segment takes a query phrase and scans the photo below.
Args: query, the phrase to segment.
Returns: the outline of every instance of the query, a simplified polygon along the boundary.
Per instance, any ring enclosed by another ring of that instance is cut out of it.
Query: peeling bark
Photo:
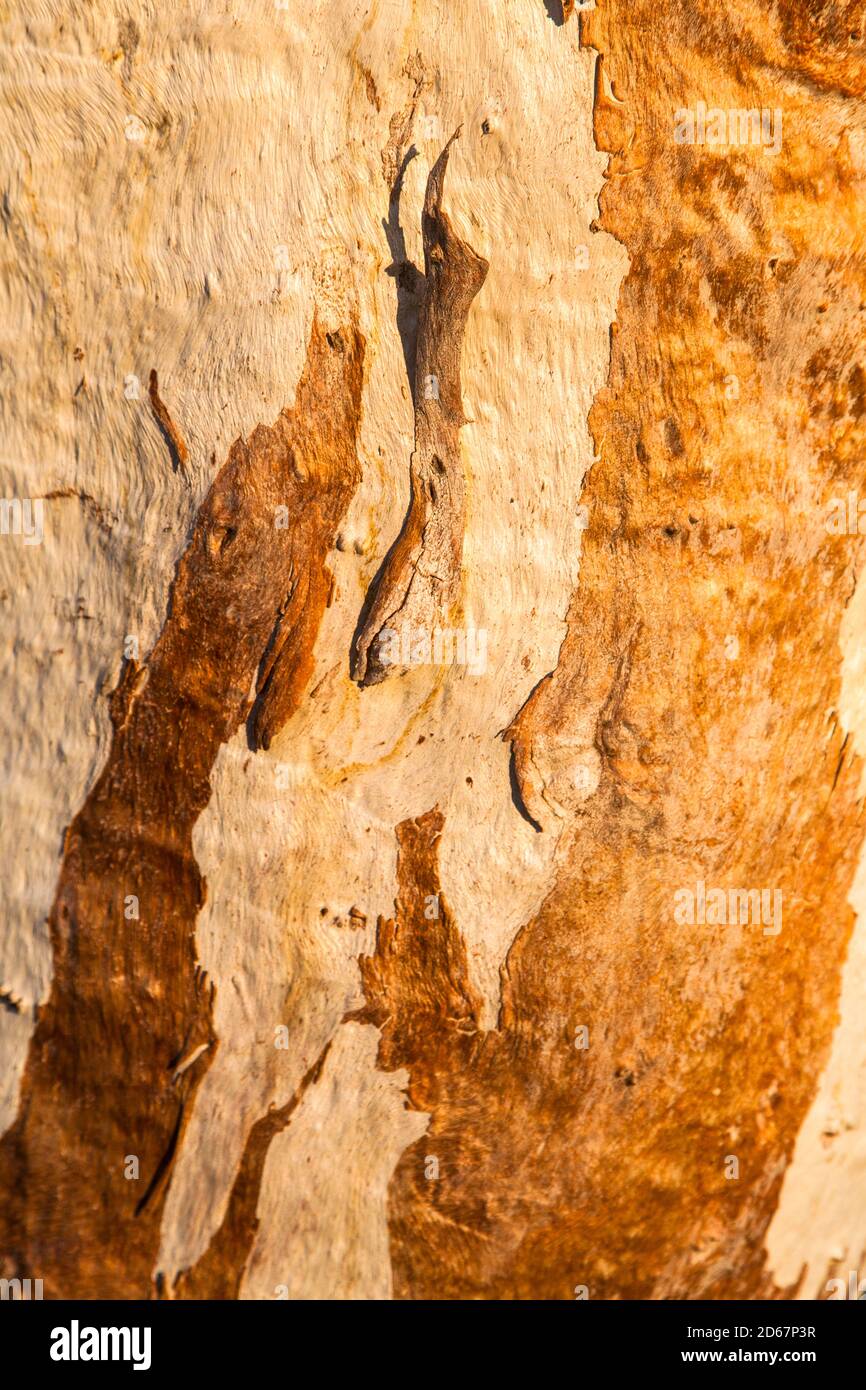
[[[858,6],[671,0],[662,22],[649,0],[428,0],[190,16],[179,43],[170,17],[130,0],[123,20],[97,0],[63,13],[10,14],[0,93],[11,156],[1,198],[13,332],[3,351],[4,488],[44,505],[45,537],[0,536],[6,721],[0,931],[0,1276],[43,1279],[46,1297],[560,1299],[814,1298],[866,1258],[866,1050],[861,1020],[866,964],[863,762],[866,745],[866,595],[858,499],[866,438],[865,63]],[[781,895],[777,922],[687,920],[677,904],[702,893]],[[429,654],[432,635],[465,624],[486,633],[483,668]],[[704,139],[711,110],[734,113],[734,139]],[[702,111],[702,138],[677,138],[676,127]],[[824,524],[832,499],[846,503],[842,532]],[[445,172],[461,233],[443,211]]]
[[[411,501],[404,525],[367,600],[353,655],[353,677],[365,686],[405,672],[403,632],[411,646],[421,634],[431,640],[434,628],[447,628],[459,598],[465,511],[465,490],[458,431],[464,422],[461,382],[461,359],[467,314],[486,277],[489,264],[457,235],[441,206],[450,150],[458,129],[443,150],[428,177],[422,221],[425,268],[425,288],[419,316],[415,381],[415,446],[411,463]]]
[[[185,469],[188,461],[188,451],[184,441],[159,393],[157,370],[152,368],[149,379],[149,394],[153,413],[166,441],[175,471]]]
[[[211,794],[209,777],[218,751],[250,713],[248,693],[258,671],[257,696],[250,715],[253,745],[264,746],[295,706],[310,671],[310,651],[329,588],[323,561],[360,474],[355,454],[365,345],[355,323],[327,333],[314,318],[305,370],[293,409],[234,445],[199,512],[192,538],[179,563],[163,632],[146,662],[128,661],[110,703],[114,734],[106,767],[66,834],[60,880],[50,924],[54,961],[54,986],[33,1035],[17,1121],[0,1143],[0,1246],[16,1269],[39,1267],[49,1297],[149,1297],[167,1180],[194,1093],[218,1043],[211,1024],[212,986],[197,966],[193,931],[207,889],[193,855],[192,830]],[[145,1189],[124,1174],[127,1157],[136,1158]]]

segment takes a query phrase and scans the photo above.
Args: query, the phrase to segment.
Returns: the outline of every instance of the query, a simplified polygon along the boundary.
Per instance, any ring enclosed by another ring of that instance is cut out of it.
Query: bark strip
[[[154,417],[163,435],[171,457],[174,471],[185,471],[188,460],[188,449],[172,417],[160,396],[156,369],[152,369],[149,378],[149,396]]]
[[[446,144],[428,178],[422,222],[426,286],[419,317],[415,382],[415,445],[410,467],[411,501],[403,529],[386,560],[355,644],[351,675],[362,687],[405,671],[392,632],[427,633],[446,620],[459,596],[465,513],[464,480],[459,447],[459,429],[464,423],[460,368],[467,314],[487,275],[489,264],[456,234],[441,205],[450,149],[460,130]]]

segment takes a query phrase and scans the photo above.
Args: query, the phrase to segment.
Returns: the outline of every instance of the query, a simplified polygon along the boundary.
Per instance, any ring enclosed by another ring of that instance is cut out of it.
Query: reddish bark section
[[[395,1292],[404,1298],[572,1298],[582,1285],[592,1298],[781,1297],[765,1270],[763,1242],[787,1164],[829,1051],[853,914],[847,900],[865,831],[858,759],[840,722],[840,626],[864,556],[860,538],[828,536],[822,518],[829,500],[861,485],[866,426],[862,400],[866,238],[833,85],[865,93],[866,65],[839,22],[805,27],[785,4],[781,29],[754,3],[725,13],[707,0],[675,0],[661,25],[649,0],[607,0],[580,23],[600,53],[595,139],[611,156],[600,223],[627,246],[633,264],[621,291],[608,380],[590,415],[598,455],[581,498],[588,512],[579,584],[557,670],[539,685],[510,732],[522,751],[543,737],[549,765],[567,787],[571,756],[589,741],[601,773],[566,823],[555,886],[508,953],[498,1030],[473,1033],[466,989],[455,989],[459,928],[423,920],[424,896],[436,891],[436,828],[402,827],[398,910],[365,974],[371,1016],[383,1023],[382,1066],[409,1068],[411,1103],[432,1115],[429,1133],[403,1156],[390,1189],[390,1223]],[[675,144],[674,111],[714,103],[785,111],[781,149]],[[782,931],[677,921],[674,894],[701,881],[709,887],[778,890],[784,902]],[[425,1156],[438,1157],[439,1178],[425,1171]]]

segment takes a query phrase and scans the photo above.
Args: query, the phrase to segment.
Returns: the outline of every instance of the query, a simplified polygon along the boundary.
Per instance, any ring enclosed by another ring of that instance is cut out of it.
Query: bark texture
[[[866,447],[866,17],[863,4],[673,0],[663,16],[646,0],[253,4],[179,15],[44,0],[12,15],[3,48],[5,303],[2,400],[4,496],[36,507],[39,543],[4,509],[0,586],[5,621],[4,860],[0,922],[0,1277],[43,1278],[46,1296],[88,1298],[816,1298],[866,1260],[866,870],[862,778],[866,731],[866,594],[858,506]]]
[[[438,626],[449,626],[459,599],[463,536],[465,524],[465,491],[458,433],[464,422],[460,370],[467,313],[487,274],[488,264],[456,235],[441,207],[451,140],[429,174],[421,223],[425,266],[423,296],[419,312],[414,390],[415,440],[411,470],[411,498],[406,521],[369,598],[369,608],[355,647],[354,675],[363,684],[373,684],[391,674],[405,674],[418,633],[427,635]],[[394,644],[393,658],[383,642],[383,632],[388,645]],[[400,660],[396,660],[396,638],[400,638]],[[404,631],[409,661],[404,660]]]

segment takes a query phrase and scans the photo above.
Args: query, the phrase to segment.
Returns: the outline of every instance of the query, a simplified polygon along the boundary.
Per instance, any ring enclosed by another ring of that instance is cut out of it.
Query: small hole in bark
[[[672,538],[676,537],[678,533],[676,526],[672,525],[667,525],[669,526],[664,527],[664,534],[669,537]]]
[[[445,473],[446,469],[444,463],[435,455],[432,460],[432,465],[436,472],[441,475]]]
[[[235,538],[237,534],[237,528],[230,525],[224,525],[216,523],[208,536],[207,542],[209,550],[214,554],[222,554]]]

